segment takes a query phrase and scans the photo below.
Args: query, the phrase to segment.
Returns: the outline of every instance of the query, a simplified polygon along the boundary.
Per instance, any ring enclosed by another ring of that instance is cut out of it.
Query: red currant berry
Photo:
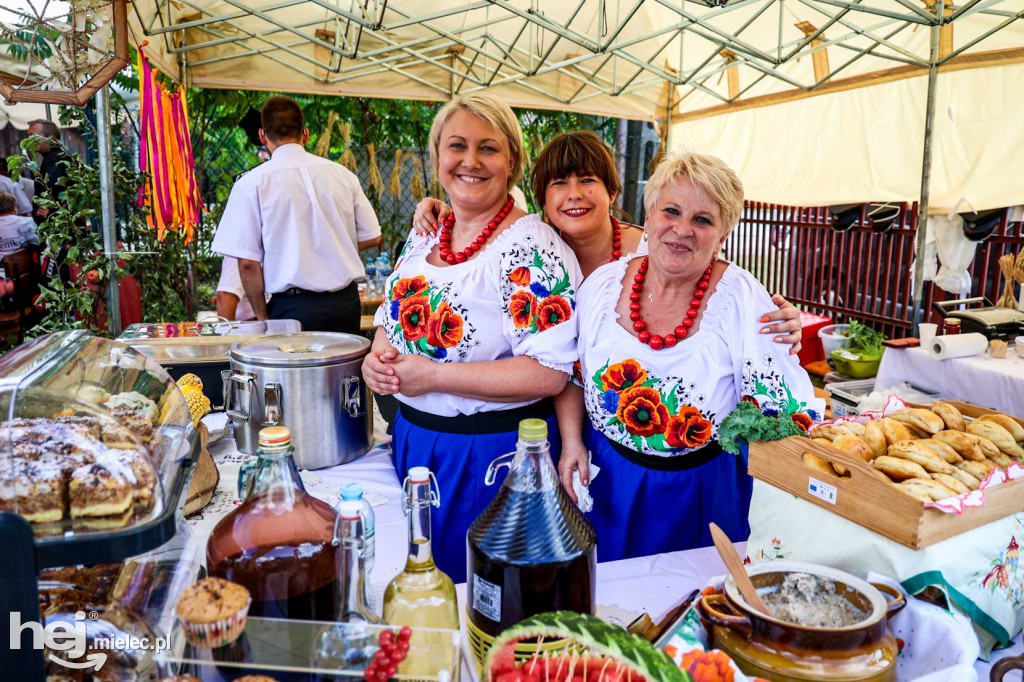
[[[398,663],[405,659],[406,654],[398,649],[397,648],[389,653],[389,658],[392,663]]]
[[[412,633],[412,629],[408,626],[404,626],[400,629],[398,637],[399,641],[403,641],[407,642],[411,639]]]

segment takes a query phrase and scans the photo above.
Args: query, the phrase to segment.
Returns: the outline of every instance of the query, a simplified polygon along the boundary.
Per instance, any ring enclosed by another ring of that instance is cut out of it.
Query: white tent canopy
[[[165,72],[198,87],[257,89],[377,97],[443,100],[456,93],[487,89],[514,106],[567,109],[608,116],[672,121],[670,145],[720,155],[741,173],[750,199],[789,204],[821,204],[884,200],[911,201],[919,199],[932,28],[939,34],[937,106],[931,191],[936,210],[949,211],[964,197],[977,209],[1024,203],[1024,187],[1017,182],[1024,158],[1011,152],[1024,142],[1024,0],[768,0],[346,0],[136,0],[129,11],[134,41],[148,40],[146,54]]]

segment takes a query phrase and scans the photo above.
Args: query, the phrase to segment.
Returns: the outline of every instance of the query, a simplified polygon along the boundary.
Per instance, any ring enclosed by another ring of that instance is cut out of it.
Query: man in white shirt
[[[222,261],[222,269],[216,292],[216,299],[217,315],[228,320],[246,321],[255,320],[255,314],[250,306],[240,278],[237,259],[226,255]]]
[[[271,153],[271,159],[240,176],[232,189],[211,248],[217,253],[238,258],[239,277],[256,319],[297,319],[306,331],[335,331],[359,333],[360,304],[355,280],[366,275],[358,252],[380,243],[380,229],[377,218],[355,175],[341,165],[306,152],[302,147],[309,139],[300,107],[290,97],[274,96],[263,105],[260,138]],[[264,293],[271,293],[270,303],[265,303]]]
[[[16,204],[15,213],[18,215],[32,215],[32,204],[29,198],[24,192],[20,184],[13,180],[5,174],[0,174],[0,191],[12,195],[15,199]],[[0,165],[6,166],[6,161],[0,158]]]

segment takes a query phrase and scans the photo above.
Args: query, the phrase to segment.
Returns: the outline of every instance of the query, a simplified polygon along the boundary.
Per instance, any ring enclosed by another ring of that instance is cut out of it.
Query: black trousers
[[[314,331],[337,332],[356,334],[360,333],[361,306],[358,294],[357,284],[354,282],[347,287],[335,292],[309,292],[290,295],[273,295],[268,305],[268,314],[271,319],[294,319],[300,321],[303,331]]]

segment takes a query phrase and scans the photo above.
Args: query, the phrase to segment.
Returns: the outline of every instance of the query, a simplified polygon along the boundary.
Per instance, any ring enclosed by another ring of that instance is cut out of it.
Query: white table
[[[1013,347],[1009,348],[1006,358],[998,359],[985,355],[947,360],[934,360],[924,348],[887,349],[883,356],[875,382],[875,390],[890,388],[904,381],[920,388],[939,393],[947,398],[963,401],[1018,416],[1024,416],[1024,360],[1017,355]]]
[[[704,587],[710,578],[726,571],[713,546],[699,549],[597,564],[599,614],[621,615],[622,622],[644,611],[656,619],[695,589]],[[303,481],[311,494],[331,503],[336,501],[344,484],[357,480],[374,503],[376,525],[376,559],[371,582],[378,602],[387,584],[403,567],[407,553],[407,521],[401,510],[401,485],[390,459],[389,445],[376,428],[380,442],[368,455],[355,462],[313,472],[302,472]],[[201,513],[188,520],[196,537],[204,543],[214,525],[237,504],[236,480],[239,465],[250,457],[238,452],[229,436],[210,445],[210,452],[218,465],[221,481],[211,502]],[[1007,656],[1024,654],[1024,647],[1019,635],[1011,648],[995,654],[992,662]],[[464,646],[463,680],[477,680],[468,649]],[[205,420],[213,433],[224,426],[223,415],[210,415]],[[986,682],[991,664],[980,661],[975,665],[980,682]],[[457,585],[461,616],[464,617],[465,585]],[[736,543],[741,557],[745,552],[745,543]]]

